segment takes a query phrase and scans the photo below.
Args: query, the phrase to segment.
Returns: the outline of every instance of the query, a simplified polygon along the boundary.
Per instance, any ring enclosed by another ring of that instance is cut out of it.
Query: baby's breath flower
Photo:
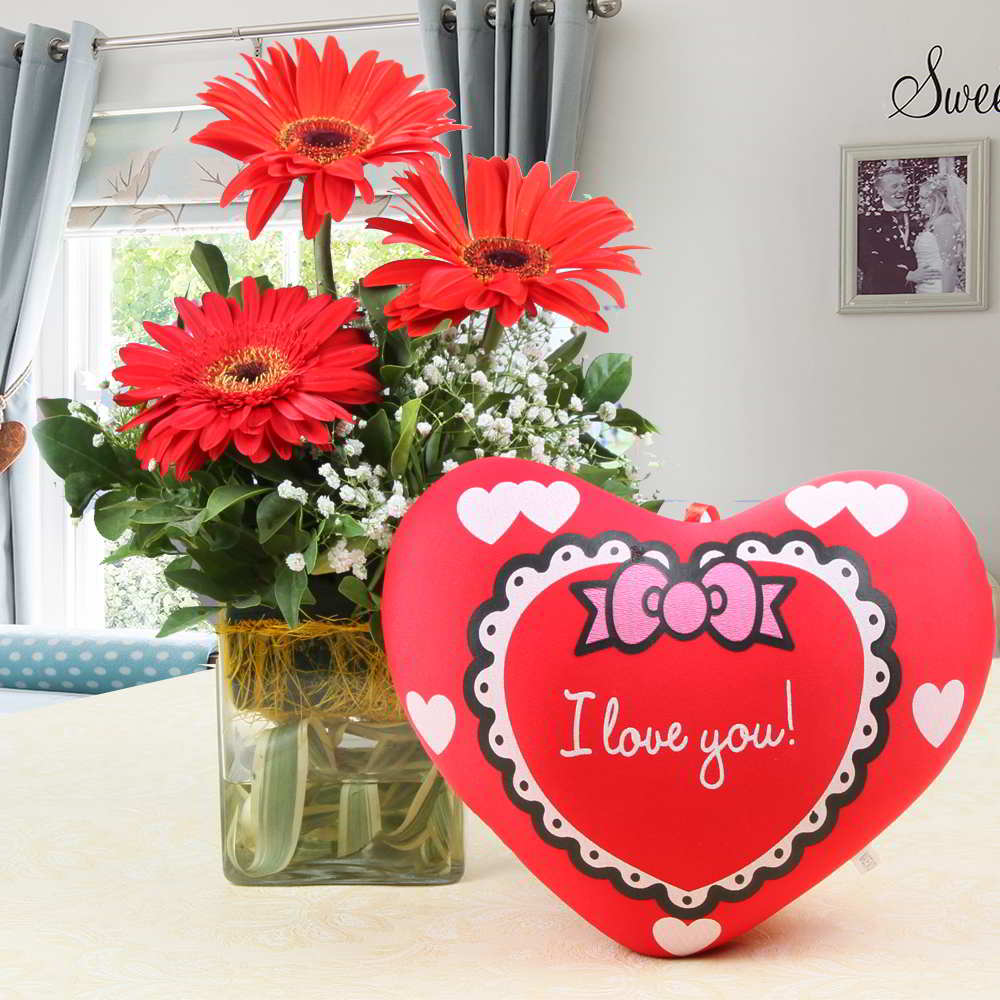
[[[432,424],[426,421],[422,421],[416,424],[416,431],[423,437],[427,437],[433,429]]]
[[[408,507],[408,503],[404,497],[395,493],[386,500],[385,509],[388,516],[395,518],[400,518],[405,514]]]
[[[475,416],[475,408],[472,403],[466,403],[460,412],[461,417],[467,421],[473,420]]]
[[[360,455],[364,447],[363,442],[359,439],[351,439],[346,441],[343,446],[345,452],[348,456],[353,457]]]
[[[294,552],[287,555],[285,561],[288,568],[294,572],[300,572],[304,570],[306,566],[305,558],[303,554],[298,552]]]
[[[97,448],[101,447],[105,441],[104,435],[100,433],[96,433],[92,438],[92,447]]]
[[[342,500],[346,502],[351,502],[356,500],[358,496],[358,491],[347,483],[340,488],[339,495]]]
[[[421,378],[419,378],[413,381],[413,392],[415,396],[421,396],[427,393],[429,389],[428,383]]]
[[[278,485],[277,490],[279,497],[297,502],[303,505],[307,502],[308,498],[306,490],[300,487],[296,487],[290,480],[286,480]]]
[[[527,407],[527,400],[522,396],[516,396],[509,401],[507,412],[508,416],[513,419],[519,419],[524,413]]]
[[[617,411],[615,405],[610,402],[602,402],[598,408],[597,415],[600,420],[607,422],[614,420]]]
[[[317,509],[322,516],[326,518],[333,516],[335,513],[335,504],[333,499],[328,496],[320,496],[316,502]]]
[[[442,464],[442,469],[443,473],[447,473],[454,470],[454,469],[458,468],[459,463],[452,459],[446,459]]]

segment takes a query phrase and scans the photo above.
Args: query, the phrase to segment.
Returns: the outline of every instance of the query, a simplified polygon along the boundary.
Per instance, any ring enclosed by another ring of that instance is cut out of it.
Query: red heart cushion
[[[919,482],[883,473],[857,472],[815,481],[724,521],[684,523],[651,514],[565,473],[517,459],[485,459],[450,472],[413,506],[394,539],[386,574],[383,617],[390,667],[414,727],[449,783],[545,883],[595,926],[635,951],[656,955],[687,955],[719,944],[770,916],[860,850],[927,786],[958,746],[980,699],[991,660],[993,624],[990,590],[974,538],[949,502]]]

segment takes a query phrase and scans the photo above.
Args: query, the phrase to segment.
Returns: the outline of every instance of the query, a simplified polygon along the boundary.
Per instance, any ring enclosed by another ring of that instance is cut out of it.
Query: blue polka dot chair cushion
[[[204,670],[216,648],[216,636],[212,633],[183,633],[157,639],[152,633],[136,630],[118,630],[69,631],[30,626],[2,625],[0,629],[0,687],[84,694],[96,694]]]

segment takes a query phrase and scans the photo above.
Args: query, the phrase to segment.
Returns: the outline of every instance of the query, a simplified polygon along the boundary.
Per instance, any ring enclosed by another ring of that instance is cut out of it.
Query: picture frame
[[[841,234],[840,313],[861,313],[918,311],[985,310],[988,306],[989,142],[988,138],[931,142],[846,145],[841,147]]]

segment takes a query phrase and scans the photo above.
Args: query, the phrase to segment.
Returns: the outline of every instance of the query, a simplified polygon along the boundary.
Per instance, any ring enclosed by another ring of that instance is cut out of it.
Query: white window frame
[[[97,384],[111,375],[106,368],[111,351],[112,255],[114,237],[140,234],[174,236],[185,229],[172,228],[161,230],[124,229],[119,232],[70,234],[65,237],[54,279],[43,334],[34,362],[36,392],[39,397],[69,398],[94,403],[102,396]],[[105,542],[95,528],[90,513],[78,522],[70,520],[61,480],[41,462],[40,517],[46,553],[44,575],[44,613],[45,624],[68,629],[105,626],[104,583],[101,566]],[[296,225],[274,227],[283,234],[283,282],[296,284],[301,274],[301,229]],[[191,234],[242,231],[242,224],[192,228]]]

